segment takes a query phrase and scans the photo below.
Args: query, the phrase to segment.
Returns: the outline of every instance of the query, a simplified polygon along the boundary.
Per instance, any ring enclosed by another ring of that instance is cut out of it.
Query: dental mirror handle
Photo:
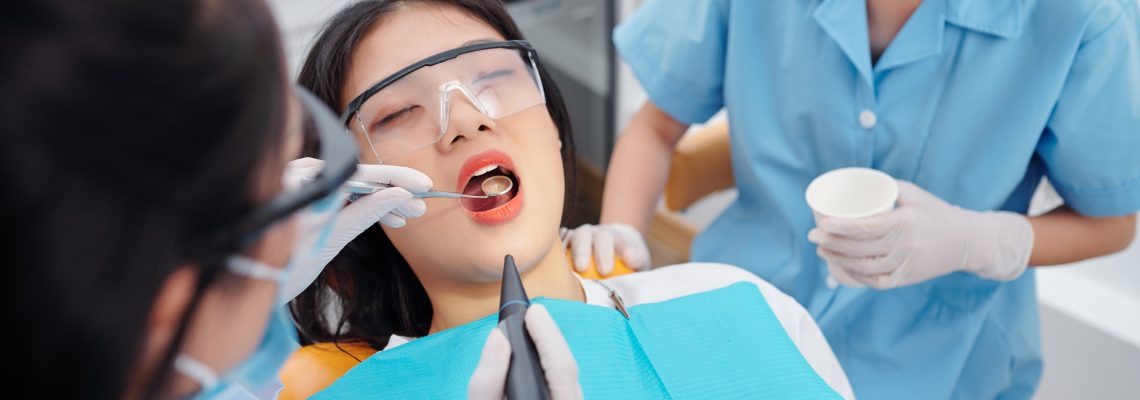
[[[394,187],[391,185],[353,180],[348,180],[342,185],[342,189],[355,195],[362,195],[371,194],[387,188]],[[490,196],[484,195],[473,195],[435,190],[436,189],[429,189],[425,192],[412,193],[415,198],[462,198],[485,199]]]
[[[491,196],[486,195],[471,195],[459,193],[442,191],[438,191],[434,189],[429,189],[428,191],[419,193],[413,193],[413,196],[417,198],[462,198],[485,199]]]

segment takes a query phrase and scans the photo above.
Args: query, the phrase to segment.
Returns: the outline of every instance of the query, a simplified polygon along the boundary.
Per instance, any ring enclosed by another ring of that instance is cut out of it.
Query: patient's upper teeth
[[[493,164],[484,167],[476,171],[473,176],[479,176],[484,174],[490,172],[499,167],[498,165]]]

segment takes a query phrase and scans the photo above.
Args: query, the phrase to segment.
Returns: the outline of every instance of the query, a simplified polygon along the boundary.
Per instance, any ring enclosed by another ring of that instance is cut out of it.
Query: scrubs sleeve
[[[1136,2],[1105,2],[1109,5],[1093,14],[1089,22],[1086,36],[1077,52],[1068,76],[1036,152],[1046,166],[1048,178],[1069,207],[1082,214],[1093,216],[1114,216],[1131,214],[1140,209],[1140,28]]]
[[[728,0],[716,1],[671,0],[650,0],[631,17],[615,29],[613,38],[616,49],[640,82],[652,102],[675,119],[686,124],[703,123],[723,107],[723,89],[726,48]]]

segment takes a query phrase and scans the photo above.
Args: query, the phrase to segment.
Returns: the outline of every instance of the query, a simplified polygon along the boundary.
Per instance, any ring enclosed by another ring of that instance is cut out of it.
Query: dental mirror
[[[505,195],[513,189],[514,184],[513,179],[502,175],[489,177],[481,183],[481,189],[485,195],[474,195],[442,191],[430,189],[425,192],[413,193],[414,197],[421,198],[464,198],[483,199]],[[348,180],[342,186],[342,190],[353,194],[351,201],[361,196],[374,193],[383,189],[391,187],[391,185],[353,180]]]
[[[488,178],[481,183],[481,189],[486,196],[487,197],[495,197],[503,195],[513,189],[514,181],[508,177],[503,175],[496,175]]]

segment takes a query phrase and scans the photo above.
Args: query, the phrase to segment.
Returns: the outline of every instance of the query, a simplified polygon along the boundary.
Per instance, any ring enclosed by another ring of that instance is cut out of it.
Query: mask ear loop
[[[288,279],[288,271],[281,269],[271,267],[259,261],[241,256],[232,256],[227,263],[227,269],[232,273],[251,278],[283,284]]]
[[[440,136],[441,140],[445,136],[447,131],[450,111],[449,100],[451,91],[458,91],[466,97],[473,106],[481,113],[488,118],[494,119],[483,104],[471,93],[469,89],[457,80],[453,80],[443,83],[440,87]]]
[[[220,378],[218,374],[211,368],[200,361],[190,356],[184,354],[180,354],[175,358],[174,365],[174,369],[197,383],[201,386],[200,392],[204,392],[209,390],[217,385]]]

